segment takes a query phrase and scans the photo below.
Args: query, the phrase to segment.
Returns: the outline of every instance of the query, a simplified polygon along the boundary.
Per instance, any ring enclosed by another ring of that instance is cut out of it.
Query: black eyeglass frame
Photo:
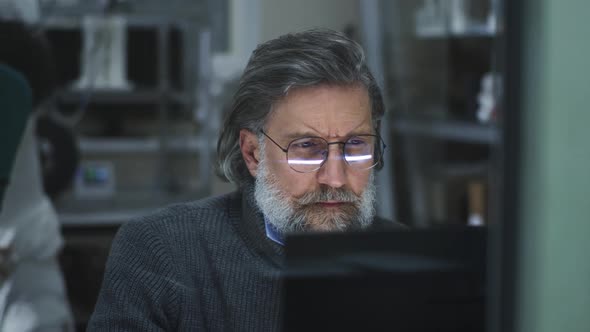
[[[379,134],[364,134],[354,135],[349,138],[345,141],[328,142],[325,138],[317,136],[305,136],[297,138],[289,142],[286,149],[283,147],[267,134],[264,130],[260,130],[260,132],[285,153],[285,156],[288,162],[288,152],[289,148],[293,142],[303,139],[308,138],[316,138],[324,140],[327,144],[327,153],[324,159],[320,165],[316,168],[312,170],[308,171],[301,171],[294,168],[291,165],[290,168],[299,173],[309,173],[314,172],[320,169],[325,163],[329,157],[329,145],[340,144],[342,145],[342,152],[343,158],[347,165],[352,167],[350,163],[346,159],[345,147],[348,140],[353,137],[372,136],[378,138],[375,142],[376,148],[375,152],[372,154],[375,159],[374,164],[370,167],[359,170],[368,170],[373,168],[378,165],[381,161],[382,157],[387,146]]]

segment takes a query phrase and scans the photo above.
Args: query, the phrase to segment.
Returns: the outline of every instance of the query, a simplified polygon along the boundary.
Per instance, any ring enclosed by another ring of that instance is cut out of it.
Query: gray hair
[[[367,89],[371,101],[373,125],[378,133],[384,110],[384,106],[380,88],[367,66],[364,53],[360,45],[339,32],[325,29],[314,29],[297,33],[287,34],[259,45],[252,54],[242,76],[229,113],[225,120],[223,128],[217,144],[217,175],[240,186],[253,180],[242,157],[239,144],[239,133],[242,128],[259,135],[271,112],[273,105],[286,95],[291,88],[306,87],[326,84],[339,86],[360,85]]]

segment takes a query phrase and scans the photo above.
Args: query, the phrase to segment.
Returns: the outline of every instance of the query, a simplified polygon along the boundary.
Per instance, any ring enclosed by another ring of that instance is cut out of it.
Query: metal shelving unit
[[[103,104],[101,105],[110,104],[120,105],[123,104],[156,104],[161,101],[165,100],[170,103],[179,104],[182,106],[189,106],[193,103],[192,96],[185,92],[163,92],[156,89],[142,89],[126,91],[90,90],[79,90],[69,89],[61,92],[57,97],[59,104],[67,104],[74,105],[84,103]]]
[[[467,82],[460,79],[481,79],[482,72],[478,72],[483,66],[488,71],[493,71],[494,44],[501,29],[489,20],[492,12],[498,13],[496,0],[465,1],[465,5],[477,12],[478,17],[469,17],[470,13],[464,13],[463,22],[455,25],[451,16],[454,8],[423,9],[432,4],[443,6],[447,2],[396,0],[392,1],[371,1],[377,3],[374,15],[382,24],[378,50],[384,67],[385,97],[391,113],[389,119],[393,156],[395,168],[389,172],[395,173],[396,201],[393,205],[398,206],[397,216],[401,221],[417,227],[425,227],[440,223],[467,223],[466,219],[456,220],[460,195],[470,196],[468,188],[475,182],[493,186],[496,170],[492,162],[493,154],[501,144],[502,130],[494,120],[484,123],[477,122],[473,102],[459,99],[474,92],[466,92]],[[424,20],[429,14],[433,16],[433,21]],[[456,56],[465,56],[462,61]],[[418,22],[426,24],[419,27]]]
[[[162,144],[161,140],[155,137],[149,138],[121,138],[117,139],[109,138],[79,138],[79,147],[82,152],[97,154],[107,154],[118,153],[122,154],[129,153],[156,153],[162,149]],[[177,153],[197,153],[207,148],[206,143],[195,136],[189,136],[191,137],[174,138],[166,141],[166,150]]]
[[[483,144],[495,144],[499,143],[500,137],[500,133],[498,127],[492,124],[480,124],[467,121],[447,120],[424,120],[399,117],[393,119],[393,127],[395,132],[402,135],[427,137],[431,138],[470,143]]]
[[[427,39],[448,38],[474,38],[487,37],[492,38],[497,35],[497,31],[491,28],[484,24],[471,24],[461,31],[417,31],[415,35],[419,38]]]
[[[72,226],[117,225],[162,206],[176,202],[194,199],[208,195],[211,190],[211,167],[215,133],[211,131],[220,126],[211,122],[218,120],[216,116],[208,113],[209,83],[202,75],[210,70],[210,34],[208,28],[194,20],[166,15],[164,9],[160,17],[155,10],[147,13],[124,14],[127,28],[137,28],[155,33],[155,48],[144,51],[156,53],[153,69],[157,78],[154,86],[139,85],[128,90],[73,88],[67,87],[58,93],[56,101],[60,107],[85,108],[88,114],[94,108],[118,110],[108,116],[126,116],[125,108],[139,109],[144,108],[154,122],[155,130],[142,137],[131,136],[111,137],[93,137],[80,132],[79,146],[83,161],[105,161],[116,160],[111,164],[122,163],[123,166],[113,166],[114,170],[126,169],[127,175],[118,176],[114,192],[110,195],[79,197],[77,189],[63,195],[56,203],[62,224]],[[42,27],[47,31],[81,31],[84,14],[96,14],[93,8],[77,8],[42,19]],[[181,88],[173,87],[170,69],[170,38],[172,29],[179,32],[181,47],[181,61],[178,76]],[[129,178],[137,178],[143,171],[146,185],[138,188],[138,178],[127,188],[117,188],[118,184],[125,182]],[[178,132],[171,126],[180,120],[187,127],[194,126],[190,133]],[[177,119],[179,113],[185,120]],[[191,166],[185,166],[190,160]]]

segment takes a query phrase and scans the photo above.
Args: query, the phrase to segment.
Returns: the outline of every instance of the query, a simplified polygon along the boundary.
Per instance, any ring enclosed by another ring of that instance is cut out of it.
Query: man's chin
[[[303,215],[305,222],[303,227],[305,231],[316,232],[326,232],[345,231],[353,229],[359,229],[361,224],[358,220],[358,209],[352,204],[342,204],[338,205],[322,204],[313,204],[313,205],[304,209],[305,211]]]
[[[332,219],[324,219],[324,220],[308,222],[305,227],[305,231],[312,232],[342,232],[362,229],[361,224],[354,220],[339,221]]]
[[[334,232],[344,232],[349,230],[354,227],[347,225],[338,224],[334,223],[324,222],[322,223],[318,223],[308,224],[305,230],[307,232],[313,233]]]

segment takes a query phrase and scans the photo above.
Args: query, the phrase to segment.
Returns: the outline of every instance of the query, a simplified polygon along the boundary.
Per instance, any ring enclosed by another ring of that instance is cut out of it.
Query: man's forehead
[[[338,86],[323,85],[311,87],[299,88],[293,90],[273,107],[273,111],[267,123],[268,129],[278,133],[285,137],[296,137],[303,134],[317,136],[337,137],[370,132],[372,128],[371,106],[367,91],[364,86],[354,85]]]
[[[368,134],[372,133],[372,126],[370,125],[370,121],[364,121],[356,126],[352,125],[347,127],[333,128],[326,129],[304,123],[299,124],[293,123],[285,127],[278,133],[283,137],[287,139],[295,139],[308,136],[316,136],[328,138],[335,138],[348,137],[353,135]]]

